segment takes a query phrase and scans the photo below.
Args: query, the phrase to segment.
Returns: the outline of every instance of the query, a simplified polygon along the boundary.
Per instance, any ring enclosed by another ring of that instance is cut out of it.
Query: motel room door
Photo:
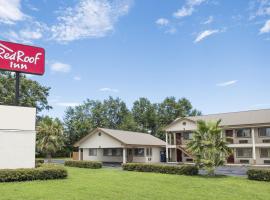
[[[127,162],[132,162],[133,160],[133,149],[127,149]]]
[[[80,149],[80,160],[83,160],[83,149]]]
[[[182,151],[181,150],[177,148],[177,162],[182,162]]]

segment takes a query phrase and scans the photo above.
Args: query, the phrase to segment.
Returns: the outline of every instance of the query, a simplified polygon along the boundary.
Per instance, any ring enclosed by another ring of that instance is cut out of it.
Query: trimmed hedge
[[[0,182],[12,182],[27,181],[40,180],[59,179],[63,179],[67,177],[67,171],[63,167],[52,165],[42,165],[42,166],[38,168],[28,169],[6,169],[0,170]]]
[[[123,170],[132,171],[147,172],[151,172],[168,174],[187,175],[197,175],[198,173],[198,169],[196,166],[190,165],[172,166],[168,165],[152,164],[133,163],[129,163],[125,164],[122,164],[122,166]]]
[[[35,166],[38,167],[40,167],[43,163],[44,165],[44,159],[36,159],[35,162]]]
[[[264,169],[254,168],[252,169],[250,169],[247,171],[248,179],[252,180],[265,181],[270,181],[270,171],[269,167],[268,169]]]
[[[93,161],[65,161],[65,164],[63,165],[71,167],[86,168],[97,169],[102,168],[102,164],[101,162]]]

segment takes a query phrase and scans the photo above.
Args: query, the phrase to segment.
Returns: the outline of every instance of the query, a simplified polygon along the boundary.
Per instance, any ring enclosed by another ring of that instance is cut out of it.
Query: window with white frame
[[[144,155],[144,148],[135,148],[134,151],[134,156],[141,157],[145,156]]]
[[[89,151],[89,156],[97,156],[97,149],[93,148],[90,148]]]
[[[260,151],[260,158],[270,158],[270,148],[261,148]]]
[[[241,158],[252,158],[252,148],[237,148],[236,151],[236,157]]]
[[[244,128],[242,129],[237,129],[236,132],[236,136],[239,137],[250,138],[251,136],[251,129],[249,128]]]
[[[146,148],[146,156],[148,157],[152,157],[152,148]]]
[[[120,148],[105,148],[107,149],[103,149],[103,156],[122,156],[122,149]]]
[[[270,128],[268,127],[266,128],[259,128],[259,137],[270,137]]]
[[[183,133],[183,136],[184,140],[191,140],[192,138],[192,133],[190,132],[185,132],[187,133]]]

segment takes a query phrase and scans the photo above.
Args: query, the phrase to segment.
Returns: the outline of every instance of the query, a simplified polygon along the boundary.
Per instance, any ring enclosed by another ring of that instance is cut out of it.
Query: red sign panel
[[[43,75],[45,70],[45,50],[42,48],[19,44],[3,41],[0,40],[0,70],[6,70],[32,74]]]

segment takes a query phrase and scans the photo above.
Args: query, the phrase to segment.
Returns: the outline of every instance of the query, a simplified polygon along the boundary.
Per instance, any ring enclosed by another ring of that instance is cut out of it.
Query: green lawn
[[[83,200],[118,199],[116,200],[129,199],[139,200],[146,199],[178,199],[189,200],[193,199],[200,200],[250,200],[265,200],[270,199],[270,183],[251,181],[243,178],[229,177],[215,178],[195,177],[149,173],[129,172],[116,169],[98,169],[96,170],[88,169],[68,168],[69,176],[66,180],[41,181],[14,183],[0,183],[0,199],[7,200]]]

